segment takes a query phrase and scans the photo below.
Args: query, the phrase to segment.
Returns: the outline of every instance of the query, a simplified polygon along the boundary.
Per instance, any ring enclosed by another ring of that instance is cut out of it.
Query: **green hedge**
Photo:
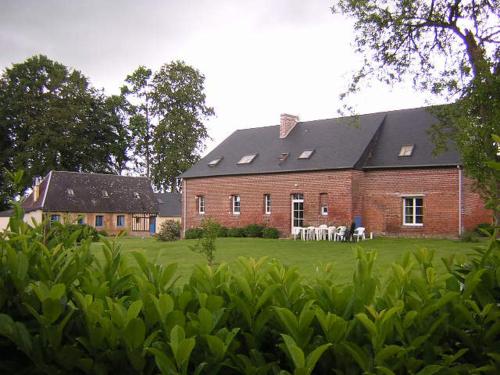
[[[433,253],[424,249],[407,255],[388,270],[384,281],[371,275],[376,254],[357,249],[357,267],[350,285],[338,285],[335,281],[335,269],[329,265],[312,280],[304,280],[296,269],[264,258],[259,260],[241,258],[233,264],[214,267],[198,266],[185,285],[176,284],[176,264],[154,265],[140,252],[122,254],[118,244],[102,238],[102,256],[97,259],[89,238],[77,243],[75,233],[53,241],[46,241],[44,227],[30,228],[22,220],[20,209],[16,207],[15,215],[10,222],[10,232],[0,233],[0,373],[91,374],[325,374],[495,374],[500,372],[500,279],[498,271],[500,263],[500,243],[492,237],[487,248],[478,250],[466,265],[456,265],[451,258],[444,261],[450,273],[441,276],[433,266]]]

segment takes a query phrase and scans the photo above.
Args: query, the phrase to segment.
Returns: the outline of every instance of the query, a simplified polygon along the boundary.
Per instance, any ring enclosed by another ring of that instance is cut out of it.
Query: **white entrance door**
[[[297,193],[292,195],[292,202],[291,213],[292,215],[291,220],[292,228],[292,233],[296,233],[297,228],[302,228],[304,221],[304,198],[302,193]]]

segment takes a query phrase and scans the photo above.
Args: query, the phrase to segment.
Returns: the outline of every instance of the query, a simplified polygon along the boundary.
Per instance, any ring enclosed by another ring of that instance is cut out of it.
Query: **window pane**
[[[413,215],[413,208],[411,207],[406,207],[405,210],[405,215]]]
[[[413,224],[413,216],[405,216],[405,224]]]
[[[424,209],[420,206],[417,206],[415,210],[416,215],[422,216],[423,210]]]
[[[423,216],[416,216],[416,223],[418,224],[422,224],[423,222]]]
[[[417,206],[421,206],[419,207],[423,206],[423,199],[421,198],[415,198],[415,205]]]

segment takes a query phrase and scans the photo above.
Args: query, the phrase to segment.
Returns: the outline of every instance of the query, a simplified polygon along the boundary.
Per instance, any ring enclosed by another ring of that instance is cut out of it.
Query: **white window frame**
[[[235,215],[240,215],[241,211],[241,199],[239,195],[233,195],[231,196],[232,208],[232,214]]]
[[[264,211],[266,215],[270,215],[271,213],[272,202],[271,201],[271,195],[269,194],[264,194]]]
[[[197,197],[198,205],[198,214],[202,215],[205,214],[205,197],[203,196],[199,196]]]
[[[321,207],[321,215],[324,216],[328,216],[328,206],[327,204],[323,204]]]
[[[420,227],[424,226],[423,221],[424,214],[423,209],[424,205],[423,200],[423,196],[403,196],[403,210],[402,214],[403,218],[403,225],[406,226]],[[411,222],[407,222],[407,218],[406,211],[407,207],[412,207]],[[416,210],[417,207],[421,207],[421,214],[422,215],[417,215]],[[422,223],[417,223],[416,220],[418,216],[422,217]],[[417,206],[417,199],[421,199],[421,206]],[[411,200],[412,203],[411,206],[407,206],[407,200]]]

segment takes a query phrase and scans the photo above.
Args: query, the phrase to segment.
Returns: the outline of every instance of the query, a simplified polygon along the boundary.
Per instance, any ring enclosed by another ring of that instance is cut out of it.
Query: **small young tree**
[[[203,233],[202,236],[194,246],[190,246],[190,249],[195,252],[205,255],[208,265],[210,266],[214,265],[216,246],[215,244],[220,226],[216,221],[210,218],[205,218],[202,223],[202,229]]]

